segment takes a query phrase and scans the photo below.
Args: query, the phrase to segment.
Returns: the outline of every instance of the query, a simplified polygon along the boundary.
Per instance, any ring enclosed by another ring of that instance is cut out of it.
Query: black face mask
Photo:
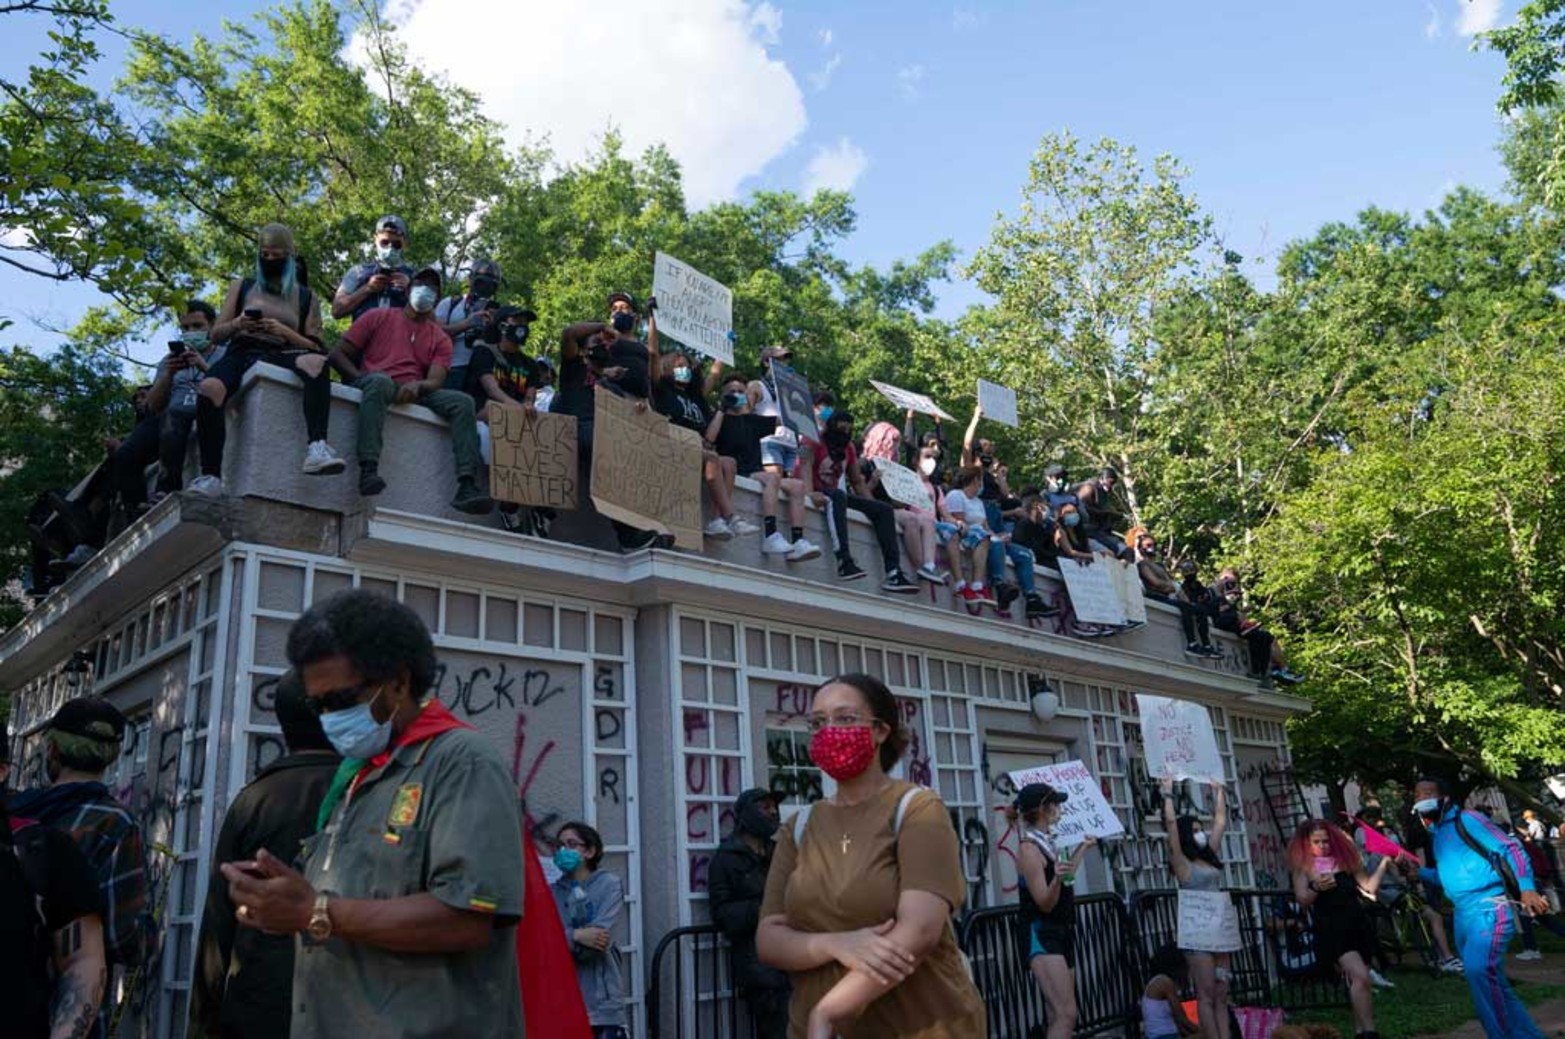
[[[751,803],[744,808],[735,822],[739,831],[764,841],[771,839],[779,827],[779,822],[765,811],[760,803]]]
[[[725,411],[736,411],[740,410],[745,406],[747,398],[745,393],[740,391],[735,391],[724,394],[722,398],[722,406]]]
[[[611,325],[618,332],[622,334],[629,333],[634,327],[636,319],[634,315],[625,311],[621,311],[614,314],[611,319]]]
[[[528,340],[530,333],[530,325],[505,325],[504,330],[504,335],[507,340],[520,346]]]
[[[275,258],[259,257],[259,268],[263,277],[268,280],[274,280],[282,277],[287,268],[288,257]]]
[[[492,298],[498,289],[498,282],[491,278],[475,278],[471,285],[471,294],[474,298],[481,299]]]
[[[980,460],[983,466],[986,468],[993,467],[995,460],[995,456],[991,454],[981,455]]]

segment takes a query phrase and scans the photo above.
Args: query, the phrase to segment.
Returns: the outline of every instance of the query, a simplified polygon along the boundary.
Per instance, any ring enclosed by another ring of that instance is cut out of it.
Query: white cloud
[[[1461,12],[1456,21],[1456,31],[1463,36],[1473,36],[1493,29],[1498,22],[1501,8],[1501,0],[1458,0]]]
[[[593,3],[516,4],[497,0],[400,0],[389,10],[413,58],[483,97],[487,113],[504,124],[513,143],[546,136],[560,162],[578,161],[596,147],[606,129],[617,129],[631,154],[661,142],[683,166],[687,196],[694,207],[734,196],[742,183],[796,143],[808,124],[801,88],[786,64],[766,53],[781,31],[781,13],[771,3],[740,0],[597,0]],[[528,48],[519,60],[515,40],[548,41]]]
[[[835,145],[818,147],[805,172],[804,190],[807,195],[823,189],[845,191],[850,191],[867,168],[869,161],[865,152],[846,137],[841,137]]]
[[[32,234],[26,229],[18,227],[5,227],[0,229],[0,248],[15,250],[30,248],[33,242]]]
[[[975,28],[987,22],[988,18],[987,14],[971,7],[958,7],[953,8],[951,21],[953,29],[960,31]]]
[[[921,84],[925,76],[925,68],[921,65],[905,66],[897,72],[897,88],[902,97],[907,100],[914,100],[919,96]]]
[[[1427,39],[1433,39],[1441,35],[1441,20],[1439,12],[1434,3],[1426,4],[1429,17],[1424,27],[1424,33]]]
[[[823,67],[807,74],[807,78],[814,90],[818,92],[823,91],[828,87],[835,72],[842,62],[843,58],[841,52],[835,52]]]
[[[828,28],[824,28],[819,31],[818,35],[819,43],[822,48],[830,48],[834,40],[834,33],[832,29]]]

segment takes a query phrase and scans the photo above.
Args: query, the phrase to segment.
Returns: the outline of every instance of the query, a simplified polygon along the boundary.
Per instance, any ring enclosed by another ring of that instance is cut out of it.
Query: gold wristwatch
[[[326,941],[332,934],[332,925],[329,913],[329,895],[325,892],[321,892],[316,895],[312,912],[307,926],[306,931],[311,940],[318,943]]]

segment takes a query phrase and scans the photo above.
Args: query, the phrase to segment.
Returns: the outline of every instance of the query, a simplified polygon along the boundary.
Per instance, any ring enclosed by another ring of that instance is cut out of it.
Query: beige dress
[[[823,801],[814,804],[798,847],[787,824],[780,831],[760,916],[784,914],[790,927],[807,932],[840,932],[878,925],[894,917],[902,890],[929,891],[948,902],[953,913],[962,905],[965,889],[957,835],[940,797],[929,790],[918,795],[907,808],[899,834],[892,833],[897,804],[911,784],[896,781],[878,795],[856,806],[836,806]],[[857,1021],[841,1029],[842,1039],[982,1039],[986,1034],[985,1008],[969,975],[952,929],[948,928],[911,976],[872,1003]],[[792,976],[794,989],[790,1010],[790,1038],[803,1039],[810,1010],[847,972],[834,962]]]

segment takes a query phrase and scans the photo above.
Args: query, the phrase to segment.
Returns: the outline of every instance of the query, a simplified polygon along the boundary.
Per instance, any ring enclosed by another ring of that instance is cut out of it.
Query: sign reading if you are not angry
[[[1053,835],[1062,846],[1078,843],[1088,835],[1103,839],[1124,835],[1124,826],[1103,795],[1099,782],[1080,760],[1072,760],[1008,773],[1009,778],[1017,790],[1031,783],[1046,783],[1067,796],[1060,819],[1053,828]]]
[[[730,289],[674,257],[659,251],[655,253],[653,293],[657,301],[656,317],[658,332],[731,367],[734,362],[732,303],[734,295]]]

